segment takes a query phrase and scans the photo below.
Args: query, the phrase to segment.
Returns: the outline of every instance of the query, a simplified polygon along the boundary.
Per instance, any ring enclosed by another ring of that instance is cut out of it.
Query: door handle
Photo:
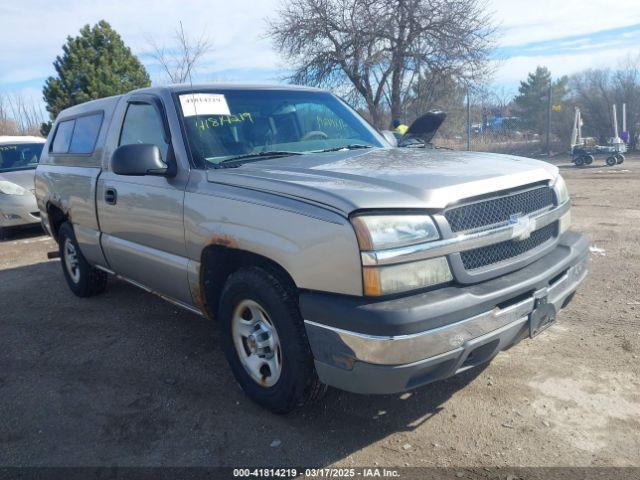
[[[116,189],[112,188],[108,188],[105,190],[104,197],[105,201],[107,204],[114,205],[117,203],[117,193]]]

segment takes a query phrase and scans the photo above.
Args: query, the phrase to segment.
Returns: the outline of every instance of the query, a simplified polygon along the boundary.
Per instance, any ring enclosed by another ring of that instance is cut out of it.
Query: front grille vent
[[[462,262],[466,270],[473,270],[495,264],[506,260],[515,258],[541,246],[557,236],[558,226],[557,221],[533,232],[530,237],[522,241],[514,240],[510,240],[495,244],[467,251],[461,253]]]
[[[445,211],[445,217],[449,223],[451,230],[455,233],[479,229],[496,225],[503,223],[507,223],[512,215],[526,215],[552,207],[554,203],[555,196],[551,186],[541,186],[512,194],[480,201],[466,205],[451,208]]]

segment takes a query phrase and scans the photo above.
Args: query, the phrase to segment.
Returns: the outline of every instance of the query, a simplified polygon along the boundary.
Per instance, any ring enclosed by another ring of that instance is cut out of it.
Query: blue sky
[[[199,67],[194,80],[204,82],[219,81],[278,82],[288,67],[264,37],[266,27],[265,18],[273,15],[280,0],[114,0],[103,2],[80,0],[0,0],[0,92],[21,94],[41,102],[41,90],[45,79],[53,73],[52,63],[69,34],[74,35],[86,23],[94,23],[104,18],[121,34],[124,40],[141,59],[156,82],[163,80],[149,53],[149,37],[159,44],[170,44],[170,37],[180,20],[189,33],[196,37],[204,33],[212,40],[213,48]],[[628,55],[640,56],[640,0],[619,0],[615,2],[600,0],[488,0],[487,4],[500,28],[499,46],[496,51],[497,67],[494,84],[505,92],[514,93],[520,80],[538,65],[547,65],[555,77],[588,68],[614,67]]]

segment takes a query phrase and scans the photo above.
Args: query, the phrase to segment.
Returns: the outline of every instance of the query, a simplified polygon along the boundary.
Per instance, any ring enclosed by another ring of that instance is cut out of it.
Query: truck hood
[[[27,169],[25,170],[20,170],[4,172],[0,172],[0,181],[7,181],[18,185],[32,192],[34,191],[34,181],[35,169]]]
[[[247,163],[236,168],[212,169],[207,172],[208,181],[279,194],[326,205],[348,214],[355,210],[382,208],[416,208],[441,209],[454,202],[467,198],[555,178],[559,169],[551,164],[522,157],[485,153],[416,148],[368,149],[294,156]]]

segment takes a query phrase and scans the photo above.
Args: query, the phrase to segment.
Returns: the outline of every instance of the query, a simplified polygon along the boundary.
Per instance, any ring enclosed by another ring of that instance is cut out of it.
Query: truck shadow
[[[410,432],[445,412],[447,400],[483,372],[481,367],[404,395],[364,396],[331,390],[320,402],[284,416],[273,415],[252,404],[237,387],[221,351],[216,324],[184,311],[154,296],[113,278],[106,293],[86,300],[74,297],[66,287],[57,260],[0,271],[0,296],[3,300],[0,328],[0,391],[3,401],[3,420],[0,424],[0,464],[38,465],[223,466],[326,466],[382,440],[385,449],[401,452],[416,448],[433,449],[440,437],[435,431],[428,445],[409,445],[400,441],[403,432]]]

